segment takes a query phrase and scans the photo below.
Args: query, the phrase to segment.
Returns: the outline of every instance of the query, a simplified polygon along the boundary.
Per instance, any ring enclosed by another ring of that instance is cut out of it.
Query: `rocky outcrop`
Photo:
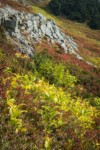
[[[15,41],[16,44],[19,48],[22,53],[26,53],[30,56],[32,56],[34,53],[33,45],[37,40],[39,44],[45,36],[48,42],[57,43],[61,46],[65,53],[72,53],[76,55],[79,59],[82,59],[76,52],[78,48],[77,44],[74,41],[72,37],[65,35],[55,23],[55,22],[47,18],[41,14],[33,14],[22,12],[17,11],[7,6],[8,7],[0,8],[0,25],[4,26],[4,27],[6,30],[7,35]]]

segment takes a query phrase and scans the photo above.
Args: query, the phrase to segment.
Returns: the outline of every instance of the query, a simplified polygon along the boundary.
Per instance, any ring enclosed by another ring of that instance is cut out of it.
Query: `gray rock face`
[[[80,56],[76,53],[76,51],[78,47],[77,45],[72,38],[64,34],[60,29],[55,23],[55,22],[49,19],[47,19],[41,14],[31,14],[23,12],[24,13],[15,10],[7,6],[8,7],[2,8],[0,8],[0,24],[4,26],[7,32],[8,32],[12,39],[16,41],[19,48],[21,52],[27,53],[30,57],[31,56],[34,54],[34,50],[32,46],[30,46],[34,44],[35,40],[36,41],[40,43],[43,37],[46,37],[47,41],[54,43],[59,43],[62,48],[65,52],[66,53],[72,53],[76,55],[80,60]]]

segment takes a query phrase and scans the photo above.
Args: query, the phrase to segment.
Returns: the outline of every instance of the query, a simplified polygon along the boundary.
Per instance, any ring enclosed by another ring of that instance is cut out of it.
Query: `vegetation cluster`
[[[98,0],[62,0],[64,1],[60,0],[51,0],[49,4],[49,7],[54,14],[57,15],[61,15],[65,16],[70,19],[73,20],[80,22],[86,22],[89,26],[91,28],[96,29],[100,29],[100,1]]]
[[[88,28],[83,24],[76,23],[63,18],[56,17],[46,11],[42,8],[35,5],[31,7],[27,8],[20,4],[20,6],[17,2],[9,0],[0,0],[3,2],[20,11],[29,11],[29,9],[33,12],[40,13],[44,14],[48,18],[55,20],[65,33],[72,36],[77,42],[79,46],[79,51],[85,60],[89,61],[94,63],[97,67],[93,67],[82,61],[80,61],[73,56],[68,54],[64,54],[59,52],[59,46],[55,45],[52,46],[47,44],[43,43],[36,45],[36,50],[37,52],[32,59],[31,59],[24,54],[21,54],[17,51],[15,51],[15,46],[7,40],[5,34],[4,35],[5,30],[0,26],[0,149],[3,150],[7,149],[10,150],[28,150],[26,149],[35,150],[53,150],[51,149],[60,150],[58,149],[65,150],[99,150],[100,146],[100,140],[99,138],[100,130],[100,68],[99,49],[100,45],[99,38],[100,40],[99,32],[92,30]]]
[[[59,62],[55,60],[45,52],[37,53],[31,61],[27,56],[19,53],[18,52],[14,54],[9,56],[10,58],[7,57],[8,53],[4,53],[4,50],[0,50],[0,63],[2,64],[1,73],[1,80],[0,84],[1,90],[0,107],[1,105],[0,116],[1,114],[0,120],[2,123],[0,127],[0,143],[1,149],[13,149],[29,149],[35,149],[33,150],[44,149],[48,150],[55,149],[64,149],[73,150],[77,148],[85,150],[94,149],[99,149],[99,145],[98,132],[100,127],[99,124],[99,115],[100,98],[94,96],[86,97],[84,98],[79,94],[83,87],[79,86],[77,77],[71,74],[67,69],[64,63]]]

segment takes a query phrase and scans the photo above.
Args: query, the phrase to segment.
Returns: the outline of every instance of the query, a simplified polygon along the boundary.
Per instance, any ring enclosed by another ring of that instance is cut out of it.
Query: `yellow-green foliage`
[[[53,85],[50,85],[42,79],[43,80],[38,79],[38,82],[34,82],[36,81],[36,77],[30,74],[21,76],[16,74],[17,75],[12,76],[11,86],[9,90],[7,92],[9,91],[10,96],[15,98],[15,94],[14,97],[12,94],[18,86],[25,90],[25,94],[30,94],[34,93],[34,97],[33,101],[40,102],[48,104],[48,107],[47,105],[43,105],[42,108],[43,109],[37,110],[42,116],[43,121],[45,121],[45,125],[48,124],[46,125],[50,127],[53,125],[57,127],[58,125],[59,127],[59,119],[61,119],[60,121],[61,125],[64,123],[68,123],[62,120],[63,111],[67,112],[69,111],[71,112],[68,118],[71,122],[71,118],[73,118],[73,120],[74,128],[78,126],[82,128],[82,132],[84,128],[84,133],[88,128],[92,128],[92,124],[94,123],[93,118],[98,116],[96,115],[98,114],[95,108],[89,105],[90,104],[84,101],[80,98],[72,99],[70,94],[65,93],[61,88],[57,88]],[[21,106],[15,106],[17,105],[13,104],[13,99],[9,100],[6,100],[9,102],[7,102],[10,107],[10,112],[11,118],[15,118],[19,116],[23,112],[18,108]],[[54,108],[50,108],[52,107],[50,106],[52,103],[55,104]],[[58,107],[61,111],[62,112],[57,111],[57,109]],[[56,116],[60,116],[57,118],[56,120]],[[34,110],[34,106],[33,104],[33,108]],[[8,95],[7,96],[8,98]],[[34,119],[34,116],[33,117]]]
[[[39,73],[40,74],[51,83],[56,85],[57,86],[61,86],[66,88],[70,88],[74,87],[74,86],[77,81],[76,77],[71,75],[68,70],[67,70],[65,65],[59,62],[60,63],[56,63],[51,59],[46,55],[48,54],[41,55],[40,53],[39,55],[37,54],[34,59],[35,59],[36,67],[36,68]]]
[[[95,65],[99,67],[100,67],[100,57],[95,58],[91,57],[88,59]]]
[[[0,49],[0,64],[2,64],[3,63],[5,58],[5,54],[4,54],[2,49]]]
[[[25,105],[23,104],[16,105],[15,103],[15,99],[11,99],[10,97],[10,93],[11,92],[7,91],[7,105],[9,106],[9,110],[10,118],[9,123],[10,123],[12,127],[14,127],[16,133],[18,133],[20,131],[26,131],[26,128],[22,127],[25,125],[23,125],[21,117],[22,117],[22,113],[27,111],[23,110],[21,110],[21,107]]]
[[[19,62],[23,66],[21,74],[19,70],[13,71],[13,65],[5,67],[3,71],[6,77],[2,81],[5,86],[6,98],[6,104],[5,109],[7,109],[9,114],[8,119],[6,123],[7,129],[7,137],[11,136],[12,137],[11,141],[16,141],[16,145],[15,148],[22,149],[24,142],[25,148],[36,149],[47,149],[47,150],[55,148],[61,149],[63,145],[65,149],[68,144],[68,149],[72,149],[74,145],[75,147],[79,146],[74,142],[78,139],[81,147],[84,142],[84,150],[88,150],[89,147],[97,147],[98,139],[96,142],[92,136],[90,140],[86,135],[88,131],[94,130],[95,121],[94,120],[100,116],[96,107],[93,107],[85,100],[77,96],[75,97],[72,96],[72,90],[77,80],[75,76],[72,76],[66,68],[64,64],[56,62],[52,60],[47,56],[42,55],[35,57],[33,62],[29,62],[27,57],[17,53],[13,59],[17,60],[11,62],[16,62],[16,66],[19,66]],[[11,143],[8,139],[9,143],[5,142],[2,144],[5,149],[5,145],[11,149]],[[94,106],[98,106],[98,101],[96,98]],[[26,68],[26,72],[22,71]],[[32,136],[34,133],[34,141]],[[9,60],[4,59],[5,62]],[[99,129],[99,126],[96,128]]]
[[[2,51],[0,49],[0,61],[2,59],[4,55]]]
[[[93,102],[93,105],[97,107],[99,110],[100,108],[100,97],[96,97]]]
[[[55,16],[47,12],[43,9],[35,5],[32,6],[34,12],[36,13],[40,13],[47,17],[49,19],[55,20],[54,19],[57,17],[53,17]]]
[[[45,149],[48,150],[50,150],[50,138],[48,137],[46,137],[45,145]]]

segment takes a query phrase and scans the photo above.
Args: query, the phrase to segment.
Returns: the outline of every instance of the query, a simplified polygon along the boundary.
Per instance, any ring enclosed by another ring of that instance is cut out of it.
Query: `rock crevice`
[[[41,14],[33,14],[22,12],[17,11],[7,6],[8,7],[0,8],[0,25],[4,26],[5,30],[6,28],[7,33],[10,37],[15,39],[18,46],[21,52],[24,53],[29,54],[27,55],[31,56],[34,54],[34,50],[32,45],[34,45],[34,42],[37,41],[40,43],[44,36],[47,40],[48,41],[54,43],[58,43],[63,49],[65,53],[70,53],[74,54],[81,59],[82,59],[76,52],[78,48],[77,44],[74,41],[72,37],[65,35],[55,23],[55,22],[49,19],[48,19]]]

